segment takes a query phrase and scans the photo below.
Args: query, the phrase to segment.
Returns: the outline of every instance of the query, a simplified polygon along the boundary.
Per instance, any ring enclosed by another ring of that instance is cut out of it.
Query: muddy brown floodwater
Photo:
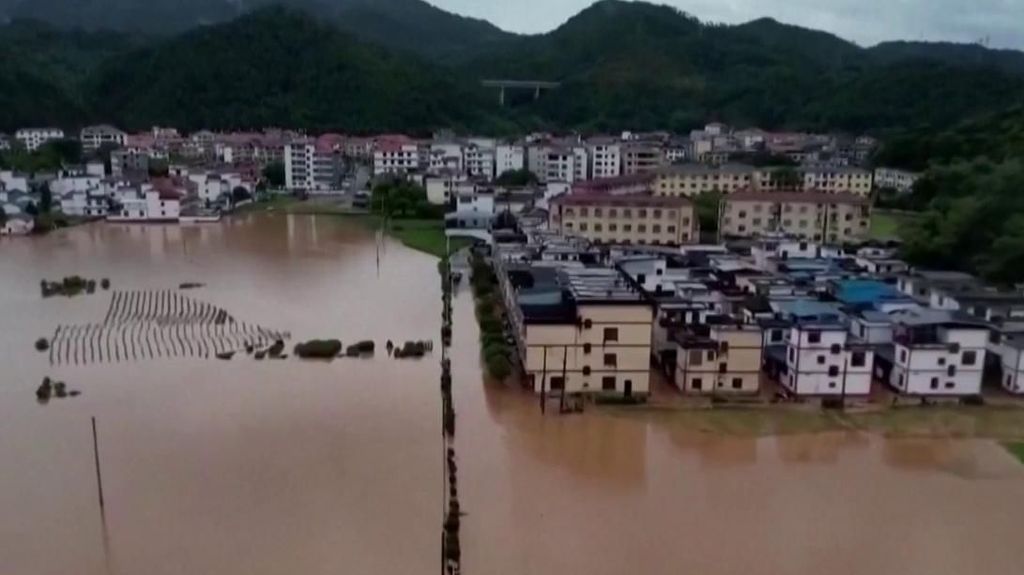
[[[340,218],[256,214],[202,227],[92,225],[42,237],[0,243],[0,574],[234,574],[437,573],[443,493],[438,355],[419,361],[391,361],[381,351],[386,340],[436,339],[440,325],[440,292],[435,260]],[[647,418],[599,409],[574,417],[542,416],[533,398],[482,380],[471,296],[466,289],[456,298],[453,362],[460,486],[464,572],[472,574],[751,574],[1012,574],[1024,571],[1024,553],[1019,544],[1024,517],[1024,470],[996,444],[984,441],[890,440],[857,432],[755,439],[703,434],[672,426],[670,417]],[[242,354],[230,362],[177,356],[53,366],[32,344],[61,325],[103,321],[112,293],[41,300],[38,281],[77,273],[95,279],[110,277],[115,290],[171,290],[186,281],[206,283],[188,296],[225,310],[240,321],[291,332],[294,340],[322,337],[376,340],[379,352],[374,360],[257,361]],[[33,391],[44,374],[63,380],[84,395],[38,406]],[[98,507],[89,420],[97,416],[107,506],[104,519]]]

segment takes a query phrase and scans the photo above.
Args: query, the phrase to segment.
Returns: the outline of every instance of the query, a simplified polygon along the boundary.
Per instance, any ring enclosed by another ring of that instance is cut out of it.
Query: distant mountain
[[[420,0],[0,0],[0,12],[14,18],[37,19],[66,29],[105,30],[162,35],[173,35],[200,26],[221,23],[258,9],[277,4],[306,11],[312,15],[334,22],[341,28],[360,38],[432,58],[453,59],[512,36],[489,23],[452,14]]]
[[[712,119],[767,128],[864,131],[881,134],[905,130],[941,131],[970,117],[995,113],[1024,100],[1024,69],[1020,68],[1021,53],[950,44],[889,43],[866,49],[830,34],[762,19],[738,26],[710,25],[669,6],[606,0],[590,6],[550,33],[530,36],[509,35],[486,23],[449,14],[419,0],[286,0],[304,11],[264,6],[269,0],[32,0],[32,11],[64,26],[133,28],[145,23],[148,31],[192,28],[178,35],[125,34],[120,32],[68,30],[25,20],[0,27],[0,57],[11,64],[0,70],[8,109],[0,111],[0,129],[60,120],[70,125],[107,120],[133,129],[153,123],[220,128],[273,125],[358,131],[406,130],[420,132],[447,125],[479,131],[537,129],[599,131],[666,129],[685,131]],[[508,92],[504,109],[478,85],[482,78],[561,81],[562,86],[535,101],[532,92]],[[103,16],[122,4],[136,11]],[[196,28],[196,22],[229,20]],[[24,11],[29,0],[15,0]]]
[[[168,124],[191,130],[204,127],[216,129],[274,126],[355,132],[385,130],[424,132],[443,127],[493,127],[480,93],[470,84],[461,83],[450,71],[399,57],[364,43],[300,13],[272,7],[252,13],[234,21],[189,32],[179,37],[109,59],[89,78],[84,91],[97,119],[109,119],[129,128],[141,128],[156,124]]]
[[[963,66],[978,66],[995,68],[1011,73],[1024,74],[1024,52],[1006,49],[991,49],[975,44],[961,44],[946,42],[912,42],[898,41],[881,43],[871,48],[869,52],[878,59],[890,62],[911,59],[933,60]]]
[[[548,34],[520,39],[469,64],[468,69],[475,75],[498,75],[514,78],[562,81],[564,87],[526,109],[552,125],[569,125],[605,131],[621,127],[686,129],[712,117],[742,124],[818,129],[883,130],[894,127],[940,125],[1016,102],[1024,95],[1024,76],[988,66],[975,66],[939,58],[877,58],[873,53],[834,36],[765,19],[738,26],[705,25],[689,15],[669,7],[636,2],[602,0]]]

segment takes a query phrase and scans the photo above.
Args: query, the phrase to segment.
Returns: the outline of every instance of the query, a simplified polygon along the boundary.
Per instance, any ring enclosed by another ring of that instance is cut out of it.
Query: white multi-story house
[[[485,146],[471,143],[463,149],[463,157],[465,170],[470,176],[492,179],[495,175],[495,150]]]
[[[254,186],[239,174],[233,172],[213,173],[200,172],[187,176],[195,185],[199,200],[205,205],[212,205],[223,201],[224,197],[230,198],[235,188],[243,188],[252,195]]]
[[[873,352],[869,346],[855,345],[845,325],[839,322],[798,322],[789,329],[785,347],[785,373],[780,375],[780,383],[796,396],[866,396],[871,392]]]
[[[8,170],[0,170],[0,188],[8,192],[19,191],[25,193],[29,192],[29,177],[25,174],[15,172]]]
[[[428,172],[432,174],[446,172],[463,172],[465,169],[463,148],[462,144],[454,142],[435,142],[430,145],[429,154],[429,161]]]
[[[28,151],[35,151],[46,142],[62,139],[65,137],[64,131],[58,128],[28,128],[20,129],[16,132],[15,137]]]
[[[989,338],[989,328],[983,323],[942,311],[918,309],[909,309],[892,313],[894,351],[888,383],[901,394],[916,396],[968,396],[980,394]]]
[[[315,193],[320,192],[329,192],[337,190],[340,176],[340,155],[332,150],[320,148],[310,140],[291,142],[286,146],[285,155],[285,171],[286,187],[290,190],[298,190]]]
[[[448,173],[428,175],[424,176],[423,182],[428,202],[434,205],[448,205],[453,199],[463,194],[473,194],[477,188],[474,183],[465,173],[457,172],[448,172]]]
[[[421,167],[421,153],[419,145],[410,139],[402,137],[382,137],[375,143],[373,162],[373,172],[375,176],[390,174],[405,174],[419,171]]]
[[[861,168],[833,166],[803,167],[804,189],[809,190],[816,190],[828,193],[848,192],[863,197],[869,196],[872,190],[872,172]]]
[[[587,153],[585,147],[554,147],[549,149],[546,159],[546,168],[545,181],[558,181],[570,183],[586,180],[587,164]]]
[[[880,167],[875,170],[874,175],[874,187],[877,189],[891,189],[901,193],[905,193],[911,191],[921,174],[914,172],[893,168]]]
[[[602,179],[620,176],[622,169],[621,147],[617,140],[606,138],[588,140],[588,152],[590,163],[589,171],[589,179]]]
[[[180,218],[181,198],[178,193],[168,190],[157,190],[147,183],[142,189],[133,194],[124,192],[120,200],[120,209],[112,211],[107,216],[108,221],[115,222],[177,222]]]
[[[994,326],[989,340],[988,351],[998,358],[998,362],[1001,368],[1000,373],[1000,379],[1002,387],[1009,392],[1016,395],[1024,395],[1024,325],[1020,321]]]
[[[536,176],[541,183],[547,182],[547,159],[552,147],[548,142],[534,142],[527,146],[526,151],[526,168]]]
[[[69,216],[88,217],[107,217],[109,210],[110,198],[104,189],[98,187],[93,189],[83,190],[75,190],[67,192],[61,196],[60,204],[62,213]]]
[[[495,177],[499,176],[510,171],[518,171],[526,168],[525,159],[525,151],[523,146],[515,144],[498,144],[495,149]]]
[[[80,133],[80,140],[85,151],[94,151],[105,145],[111,145],[119,148],[125,146],[127,142],[127,134],[124,132],[110,125],[98,125],[83,128]]]
[[[0,133],[0,151],[5,151],[10,150],[11,146],[10,143],[10,139],[8,135]]]

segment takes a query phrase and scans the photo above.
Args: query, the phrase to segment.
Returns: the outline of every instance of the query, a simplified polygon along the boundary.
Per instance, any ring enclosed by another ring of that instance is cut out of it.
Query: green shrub
[[[507,357],[500,355],[493,355],[485,359],[485,361],[488,373],[494,378],[500,380],[506,379],[511,373],[511,362]]]
[[[305,359],[328,359],[337,357],[343,348],[342,344],[339,340],[333,339],[328,340],[312,340],[297,344],[294,351],[295,355]]]

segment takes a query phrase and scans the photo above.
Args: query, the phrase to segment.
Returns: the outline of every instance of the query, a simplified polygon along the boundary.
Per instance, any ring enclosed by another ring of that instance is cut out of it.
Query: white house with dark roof
[[[84,151],[94,151],[105,145],[113,146],[119,148],[125,146],[127,141],[127,134],[111,125],[97,125],[83,128],[80,133],[80,140]]]
[[[962,315],[941,310],[910,309],[889,313],[893,326],[893,345],[891,353],[891,367],[887,381],[892,388],[902,394],[916,396],[970,396],[980,394],[989,340],[990,329],[985,323]]]
[[[45,143],[54,140],[59,140],[65,137],[64,131],[59,128],[47,127],[49,128],[26,128],[20,129],[16,132],[15,137],[23,146],[27,151],[35,151]]]

